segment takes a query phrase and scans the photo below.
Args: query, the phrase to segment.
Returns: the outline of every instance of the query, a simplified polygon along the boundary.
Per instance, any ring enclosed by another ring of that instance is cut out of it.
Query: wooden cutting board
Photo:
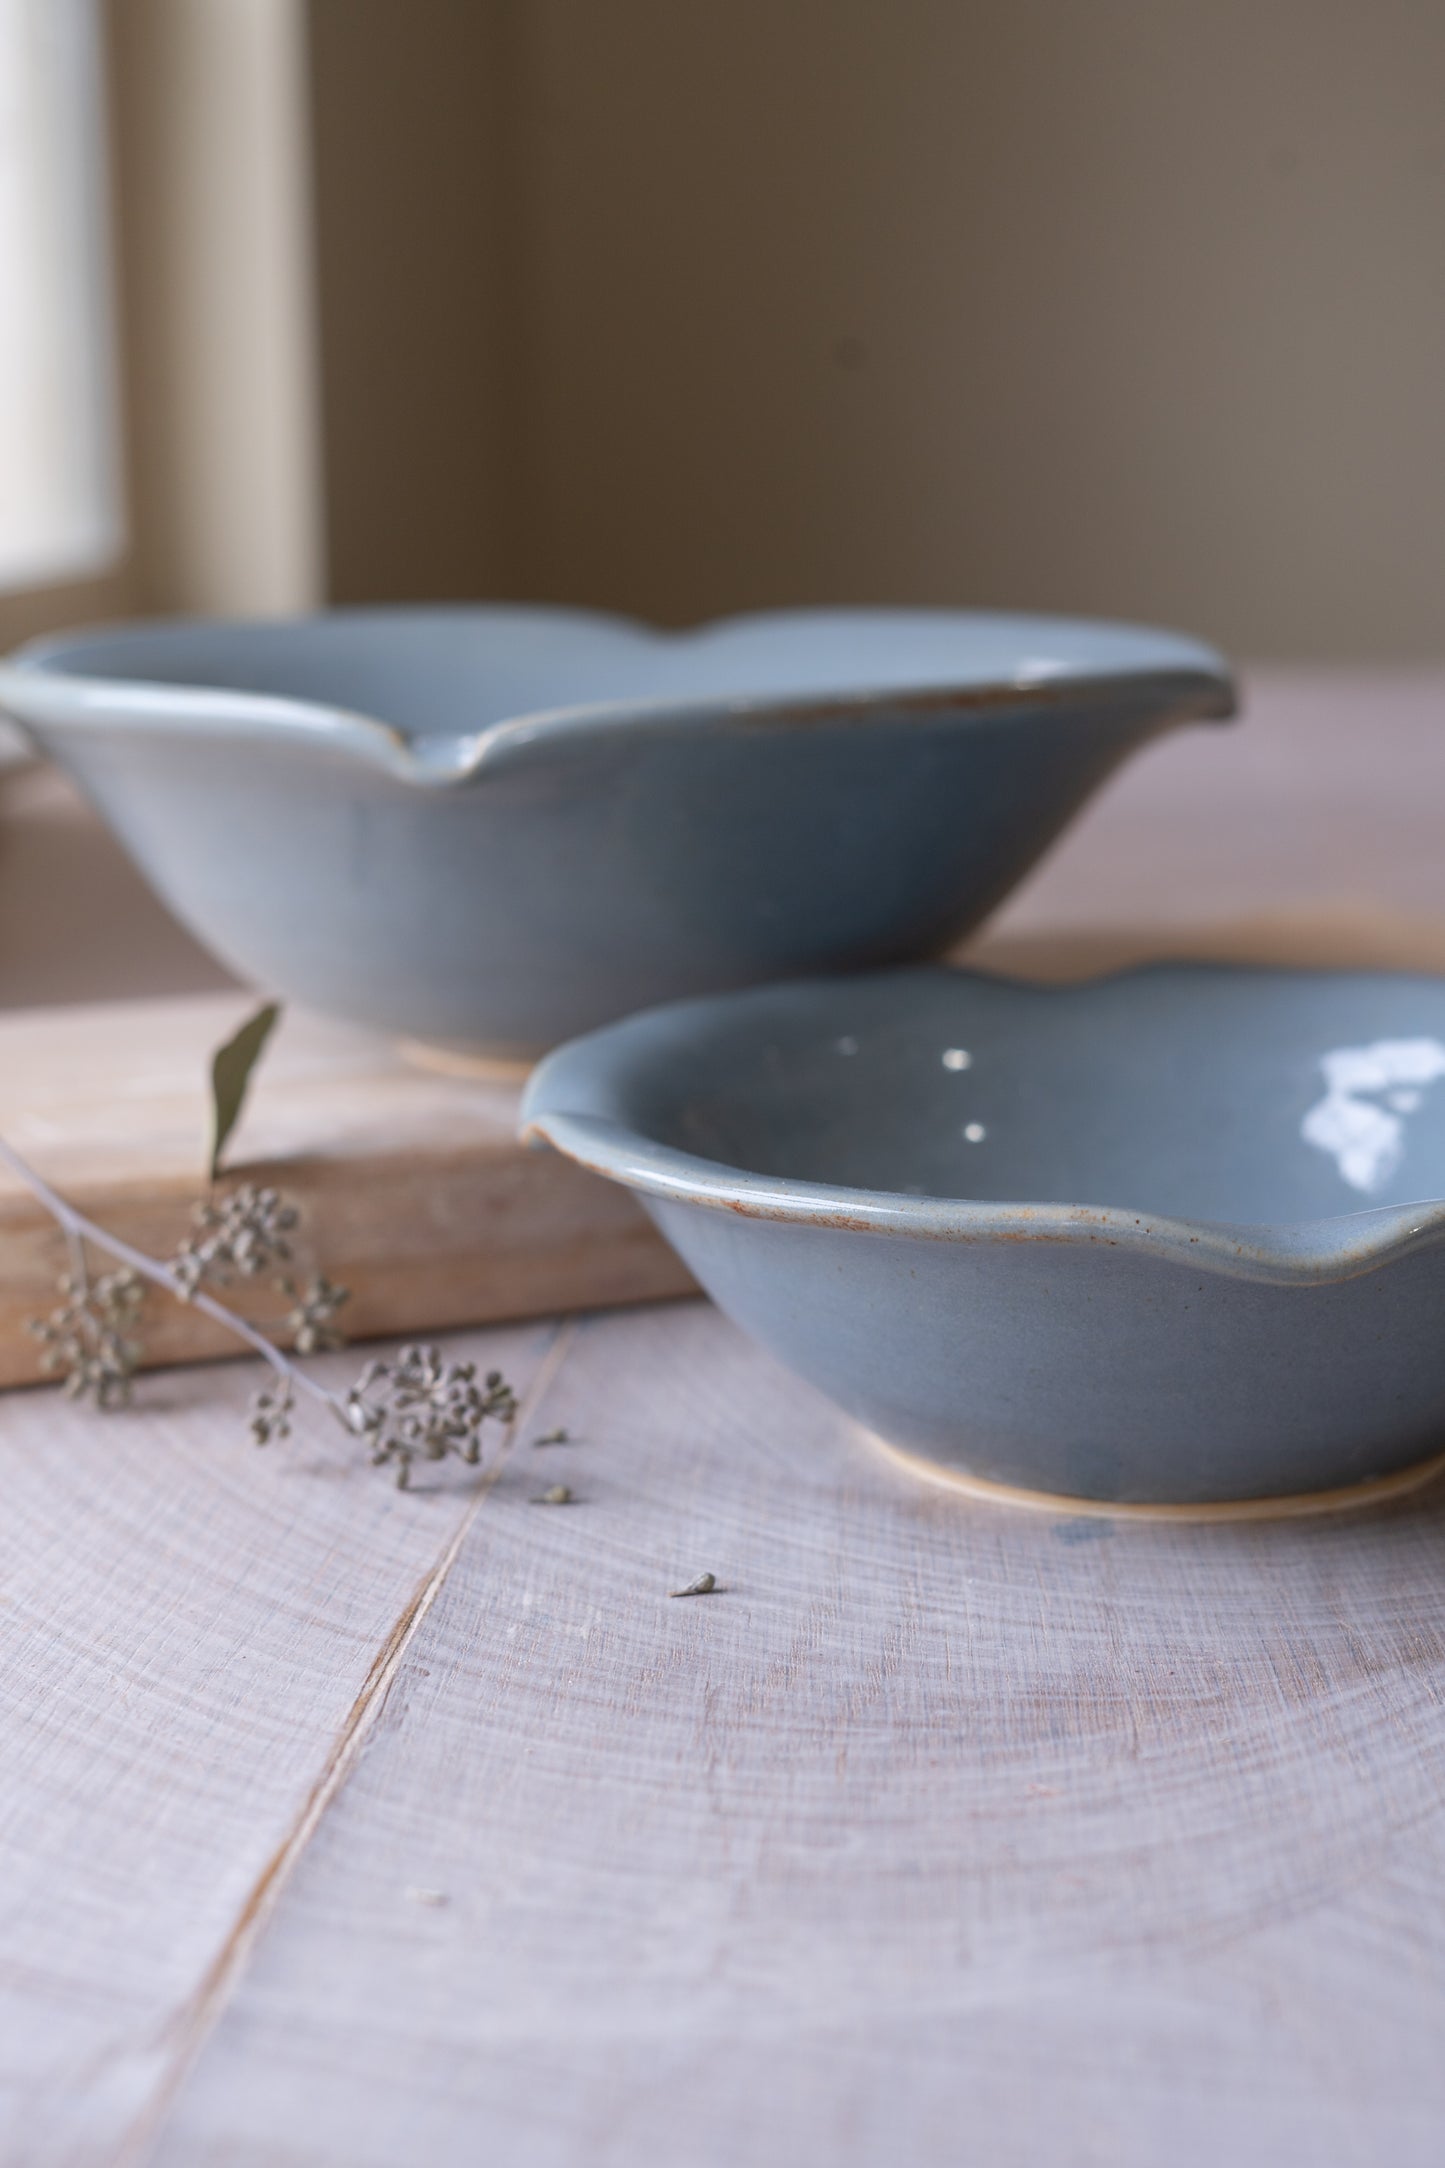
[[[290,1011],[268,1046],[226,1158],[224,1185],[243,1179],[275,1183],[302,1209],[298,1264],[317,1266],[352,1291],[343,1321],[351,1338],[410,1335],[570,1309],[632,1303],[693,1292],[693,1281],[629,1194],[548,1151],[530,1151],[515,1140],[520,1081],[437,1073],[410,1063],[390,1042],[344,1025]],[[172,1255],[205,1188],[210,1056],[256,1005],[252,995],[201,996],[0,1014],[0,1133],[60,1193],[95,1222],[156,1258]],[[0,1169],[0,1387],[39,1380],[40,1347],[25,1322],[53,1307],[68,1245],[51,1218],[13,1178]],[[217,1326],[157,1291],[147,1304],[147,1363],[168,1363],[245,1352]],[[237,1304],[258,1319],[278,1316],[285,1305],[246,1288]]]

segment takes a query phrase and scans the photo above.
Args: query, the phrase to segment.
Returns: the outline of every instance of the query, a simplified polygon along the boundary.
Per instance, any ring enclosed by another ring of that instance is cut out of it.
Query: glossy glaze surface
[[[1445,982],[1419,977],[1173,965],[1062,989],[927,968],[750,992],[662,1009],[557,1051],[533,1077],[525,1113],[534,1133],[638,1190],[697,1276],[729,1313],[887,1441],[987,1480],[1091,1499],[1174,1504],[1279,1496],[1373,1481],[1439,1452],[1445,1432]]]
[[[1167,726],[1232,712],[1232,690],[1221,658],[1194,641],[1138,628],[975,614],[844,611],[775,614],[672,635],[584,612],[502,607],[346,612],[285,624],[144,624],[37,644],[0,671],[0,704],[76,777],[178,915],[240,976],[286,997],[420,1040],[517,1058],[634,1009],[681,995],[935,954],[993,908],[1128,751]]]

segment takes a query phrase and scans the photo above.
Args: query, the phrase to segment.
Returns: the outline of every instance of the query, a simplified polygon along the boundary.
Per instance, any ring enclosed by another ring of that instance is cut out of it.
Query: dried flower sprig
[[[291,1262],[299,1212],[275,1187],[246,1182],[222,1197],[212,1193],[194,1208],[192,1229],[165,1265],[106,1233],[54,1192],[1,1137],[0,1160],[56,1219],[71,1244],[72,1268],[59,1282],[63,1302],[29,1329],[46,1344],[39,1365],[45,1372],[63,1372],[65,1392],[107,1409],[126,1405],[143,1348],[137,1329],[147,1282],[158,1286],[237,1335],[269,1364],[271,1378],[252,1398],[249,1432],[258,1445],[289,1437],[298,1391],[322,1405],[352,1433],[367,1440],[373,1462],[394,1465],[399,1487],[407,1486],[414,1461],[455,1455],[476,1466],[486,1420],[513,1421],[516,1399],[498,1371],[477,1385],[474,1365],[447,1363],[436,1349],[408,1348],[395,1363],[371,1362],[344,1399],[311,1377],[257,1324],[236,1314],[207,1290],[240,1279],[253,1281]],[[211,1139],[207,1163],[212,1186],[244,1104],[255,1068],[280,1015],[271,1002],[252,1015],[214,1055],[211,1066]],[[272,1283],[290,1307],[279,1327],[298,1356],[334,1351],[346,1343],[336,1320],[350,1294],[318,1270],[301,1283],[283,1272]],[[92,1281],[85,1251],[88,1242],[116,1261],[119,1269]]]
[[[240,1338],[282,1375],[293,1374],[312,1397],[329,1403],[334,1399],[320,1384],[301,1373],[259,1328],[199,1288],[189,1293],[170,1265],[160,1262],[91,1222],[49,1186],[4,1138],[0,1136],[0,1161],[49,1212],[72,1241],[87,1244],[124,1266],[141,1279],[159,1287],[179,1300],[188,1301],[192,1307]]]
[[[60,1282],[65,1302],[31,1329],[47,1343],[42,1368],[66,1371],[66,1391],[109,1409],[125,1403],[141,1348],[132,1337],[145,1282],[155,1285],[224,1327],[268,1363],[273,1379],[253,1396],[249,1430],[259,1445],[288,1437],[298,1392],[323,1407],[352,1434],[368,1442],[372,1463],[394,1465],[398,1487],[408,1487],[413,1461],[457,1455],[469,1465],[478,1464],[485,1421],[512,1422],[518,1403],[499,1371],[489,1372],[479,1386],[474,1365],[447,1363],[437,1349],[408,1348],[395,1363],[371,1362],[344,1398],[311,1376],[256,1325],[221,1303],[200,1284],[211,1269],[252,1275],[242,1260],[285,1241],[297,1216],[274,1192],[251,1191],[251,1201],[228,1220],[223,1205],[204,1227],[219,1238],[210,1256],[202,1239],[165,1265],[94,1224],[61,1196],[0,1136],[0,1161],[49,1212],[69,1238],[77,1267]],[[318,1273],[301,1289],[288,1279],[277,1283],[294,1305],[286,1321],[299,1353],[319,1352],[341,1341],[333,1322],[348,1293]],[[83,1261],[87,1244],[114,1260],[121,1269],[90,1284]]]

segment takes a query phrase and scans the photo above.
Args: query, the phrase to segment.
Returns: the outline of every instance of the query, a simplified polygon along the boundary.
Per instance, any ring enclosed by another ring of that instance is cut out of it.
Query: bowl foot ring
[[[971,1475],[895,1446],[867,1431],[862,1434],[885,1456],[910,1475],[984,1503],[1059,1517],[1091,1518],[1140,1522],[1221,1523],[1295,1519],[1363,1509],[1387,1503],[1425,1487],[1445,1473],[1445,1453],[1362,1483],[1314,1492],[1200,1503],[1161,1503],[1116,1502],[1033,1490]]]
[[[396,1041],[397,1050],[410,1065],[431,1072],[465,1080],[520,1086],[530,1074],[535,1062],[524,1057],[493,1056],[402,1037]]]

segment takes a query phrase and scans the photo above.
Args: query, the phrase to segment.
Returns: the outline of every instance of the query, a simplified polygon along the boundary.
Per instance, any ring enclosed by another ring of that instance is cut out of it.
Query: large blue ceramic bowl
[[[627,1012],[682,994],[936,954],[996,904],[1127,752],[1167,726],[1231,712],[1231,686],[1219,656],[1186,638],[1127,627],[969,614],[842,611],[763,616],[676,635],[576,612],[501,607],[341,612],[289,623],[141,625],[37,643],[0,671],[0,703],[77,779],[179,917],[242,977],[274,993],[409,1037],[517,1059]]]
[[[1445,981],[1414,977],[1169,966],[1060,989],[929,967],[779,987],[672,1005],[560,1048],[534,1074],[523,1113],[527,1131],[634,1189],[718,1305],[886,1442],[967,1477],[1092,1501],[1193,1505],[1340,1490],[1399,1476],[1445,1449]]]

